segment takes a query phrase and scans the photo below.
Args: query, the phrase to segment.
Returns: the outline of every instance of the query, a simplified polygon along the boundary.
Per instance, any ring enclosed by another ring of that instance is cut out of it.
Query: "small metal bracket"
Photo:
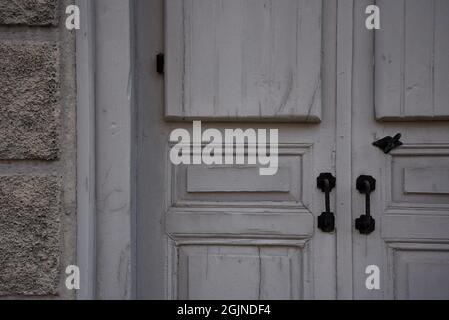
[[[163,75],[165,70],[165,57],[163,53],[158,53],[156,57],[156,65],[157,73]]]
[[[387,154],[394,149],[404,144],[399,139],[403,136],[399,133],[394,136],[395,137],[388,136],[381,139],[377,141],[373,142],[373,145],[381,149],[386,154]]]

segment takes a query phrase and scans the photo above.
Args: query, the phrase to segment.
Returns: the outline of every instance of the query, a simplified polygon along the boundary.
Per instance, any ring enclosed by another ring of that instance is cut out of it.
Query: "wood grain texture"
[[[447,243],[410,243],[388,242],[388,252],[389,260],[392,262],[389,268],[389,273],[396,276],[390,278],[390,284],[393,294],[392,298],[401,300],[410,299],[432,299],[437,300],[448,299],[449,295],[449,281],[447,275],[449,271],[449,247]]]
[[[223,192],[279,192],[286,193],[290,192],[291,186],[291,176],[289,168],[280,168],[275,176],[263,176],[259,175],[259,168],[255,167],[214,167],[192,166],[187,169],[187,192],[198,192],[202,193]]]
[[[376,119],[386,121],[445,120],[449,119],[449,105],[447,104],[449,91],[449,58],[447,54],[449,47],[449,41],[447,35],[449,31],[449,23],[447,18],[449,14],[449,5],[447,1],[435,0],[401,0],[395,1],[379,0],[378,4],[382,14],[381,29],[376,31],[375,50],[375,81]]]
[[[290,247],[286,246],[280,247],[241,245],[234,246],[229,244],[221,245],[184,245],[179,248],[179,269],[178,274],[179,288],[178,299],[191,299],[195,300],[208,299],[252,299],[256,300],[273,299],[298,299],[302,297],[303,284],[302,251],[300,247]]]
[[[166,101],[165,114],[168,119],[247,120],[319,122],[321,118],[321,23],[322,0],[238,0],[234,1],[212,0],[167,0],[166,5]]]
[[[441,168],[405,168],[404,173],[404,190],[406,193],[429,194],[449,194],[449,168],[439,167]]]

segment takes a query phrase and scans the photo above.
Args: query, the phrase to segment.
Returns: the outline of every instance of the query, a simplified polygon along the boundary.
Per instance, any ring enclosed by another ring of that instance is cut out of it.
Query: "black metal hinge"
[[[158,53],[156,57],[156,63],[157,73],[163,75],[165,70],[165,55],[162,53]]]

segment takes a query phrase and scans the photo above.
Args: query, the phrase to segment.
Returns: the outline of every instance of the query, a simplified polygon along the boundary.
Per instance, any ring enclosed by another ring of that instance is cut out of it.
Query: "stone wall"
[[[75,263],[76,201],[76,151],[75,112],[76,104],[75,67],[75,34],[65,28],[65,7],[73,3],[63,0],[0,0],[0,298],[27,298],[74,298],[74,294],[65,288],[65,267]]]

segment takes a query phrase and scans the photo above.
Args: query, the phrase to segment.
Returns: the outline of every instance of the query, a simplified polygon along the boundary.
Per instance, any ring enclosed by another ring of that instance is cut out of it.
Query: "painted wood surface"
[[[376,229],[370,235],[362,235],[354,230],[353,239],[354,299],[449,299],[449,284],[446,279],[449,273],[449,202],[447,177],[449,158],[449,121],[442,121],[447,116],[447,93],[436,95],[438,81],[432,82],[433,77],[446,69],[441,63],[443,55],[434,47],[448,42],[447,32],[441,32],[442,25],[447,25],[447,1],[433,1],[409,0],[385,1],[377,1],[381,8],[382,18],[381,31],[370,31],[365,28],[365,16],[354,15],[354,69],[352,119],[353,128],[352,151],[352,180],[353,188],[358,175],[372,175],[377,181],[377,188],[371,195],[371,213],[376,221]],[[402,134],[403,145],[387,154],[372,146],[372,142],[389,135],[393,136],[399,132]],[[368,291],[365,282],[369,275],[364,272],[369,265],[377,265],[380,270],[380,289]],[[354,188],[352,193],[353,220],[365,213],[365,197]],[[362,12],[372,0],[355,1],[355,12]],[[446,101],[445,109],[441,109],[435,101]],[[378,61],[385,64],[380,75]],[[376,56],[376,66],[372,64],[374,52]],[[379,75],[388,76],[380,83]],[[446,22],[440,19],[441,14],[445,14]],[[379,91],[379,84],[384,86],[385,91]],[[401,121],[376,121],[380,119]],[[383,99],[383,105],[379,105],[379,99]],[[383,47],[378,51],[380,41]],[[378,53],[386,53],[384,57]]]
[[[375,98],[376,116],[378,120],[392,121],[437,120],[449,119],[449,36],[449,2],[445,0],[380,0],[376,2],[380,7],[382,18],[381,30],[376,31],[375,42]]]
[[[138,107],[139,111],[138,230],[138,297],[195,298],[248,298],[330,299],[447,298],[449,291],[446,278],[449,264],[449,203],[446,180],[449,149],[447,116],[446,57],[439,53],[447,51],[446,22],[440,17],[447,15],[446,2],[437,0],[424,7],[421,1],[410,0],[404,11],[404,1],[376,1],[380,6],[388,5],[392,10],[382,10],[381,27],[391,31],[391,35],[366,30],[364,11],[373,0],[344,0],[323,2],[323,16],[322,103],[323,112],[315,115],[320,125],[299,125],[289,122],[304,121],[304,114],[276,114],[268,107],[282,95],[276,89],[269,94],[271,101],[261,114],[242,108],[242,92],[256,90],[241,82],[242,58],[233,51],[241,42],[240,23],[245,10],[238,10],[243,3],[250,4],[259,14],[270,1],[222,2],[167,0],[167,8],[184,2],[190,17],[201,16],[189,25],[188,39],[199,37],[188,53],[183,48],[184,30],[171,49],[179,54],[168,58],[166,78],[140,73]],[[190,130],[191,123],[163,121],[164,105],[167,119],[187,119],[195,117],[229,122],[208,124],[217,129],[266,127],[280,129],[280,140],[290,151],[280,154],[280,176],[268,182],[251,175],[251,167],[218,167],[171,166],[167,155],[169,130],[180,127]],[[139,44],[138,57],[142,66],[153,64],[151,57],[162,50],[162,1],[139,2]],[[323,194],[315,187],[314,178],[325,170],[337,174],[337,188],[331,198],[337,221],[337,231],[333,234],[321,233],[316,227],[316,218],[323,210]],[[368,236],[358,234],[352,222],[365,212],[365,198],[355,190],[355,181],[360,174],[370,174],[378,180],[377,188],[371,198],[372,215],[376,220],[376,230]],[[387,155],[372,146],[373,140],[402,132],[405,144]],[[380,290],[366,290],[366,267],[373,264],[380,267],[381,286]],[[410,31],[398,27],[397,18],[407,25],[422,14],[422,30],[410,24]],[[216,54],[201,56],[205,52],[214,53],[229,40],[221,63],[215,63]],[[434,51],[434,84],[429,87],[429,53]],[[166,25],[167,29],[185,30],[182,17]],[[281,8],[309,2],[279,1],[273,8]],[[164,104],[162,93],[164,81],[174,93],[165,92],[168,104]],[[204,6],[206,12],[213,11],[214,17],[201,14],[196,4]],[[288,22],[295,21],[290,11],[280,11]],[[272,55],[261,49],[253,59]],[[222,37],[215,48],[207,47],[216,40],[215,33]],[[245,120],[266,120],[266,123],[236,123]],[[201,26],[214,25],[215,20],[220,27],[216,31]],[[289,61],[287,57],[277,71],[285,70]],[[315,73],[310,71],[306,81],[313,83]],[[237,69],[238,80],[235,84],[231,79]],[[395,76],[404,70],[408,71],[402,79]],[[178,72],[169,71],[177,62]],[[383,58],[380,43],[387,54]],[[169,83],[176,74],[177,83]],[[251,65],[254,79],[256,66]],[[216,84],[225,83],[225,90]]]
[[[165,114],[168,119],[248,120],[318,122],[321,118],[321,70],[322,0],[237,0],[233,1],[213,0],[166,0],[166,63]]]
[[[443,168],[444,167],[437,168],[406,168],[404,171],[404,190],[406,193],[429,194],[449,194],[449,167]]]
[[[316,177],[322,172],[335,172],[333,152],[335,148],[335,36],[336,2],[286,0],[276,1],[196,1],[160,0],[136,3],[137,23],[137,70],[154,63],[154,56],[166,46],[167,63],[164,77],[152,72],[137,72],[138,133],[137,206],[137,294],[139,298],[200,299],[209,298],[275,299],[335,299],[335,234],[320,233],[315,229],[317,216],[324,210],[324,195],[316,186]],[[279,169],[277,175],[266,179],[258,175],[258,169],[249,164],[220,166],[184,165],[174,166],[169,159],[170,144],[168,140],[171,130],[179,128],[191,130],[192,122],[166,121],[194,118],[229,121],[220,123],[203,121],[204,128],[226,129],[249,128],[279,129]],[[183,11],[195,18],[184,33]],[[216,65],[215,39],[215,32],[221,61]],[[166,4],[165,35],[163,29],[162,4]],[[184,38],[193,39],[185,51],[181,48]],[[181,4],[185,6],[178,15],[168,14]],[[311,124],[297,125],[298,121],[321,121],[320,125]],[[183,70],[183,58],[188,57],[188,70]],[[246,40],[242,46],[242,27],[246,30]],[[173,71],[174,63],[180,63],[178,71]],[[242,100],[242,92],[247,90],[246,100]],[[248,79],[242,82],[243,70]],[[320,20],[321,12],[328,18]],[[321,49],[321,37],[326,39]],[[301,23],[295,16],[301,14]],[[177,39],[182,41],[166,45]]]

